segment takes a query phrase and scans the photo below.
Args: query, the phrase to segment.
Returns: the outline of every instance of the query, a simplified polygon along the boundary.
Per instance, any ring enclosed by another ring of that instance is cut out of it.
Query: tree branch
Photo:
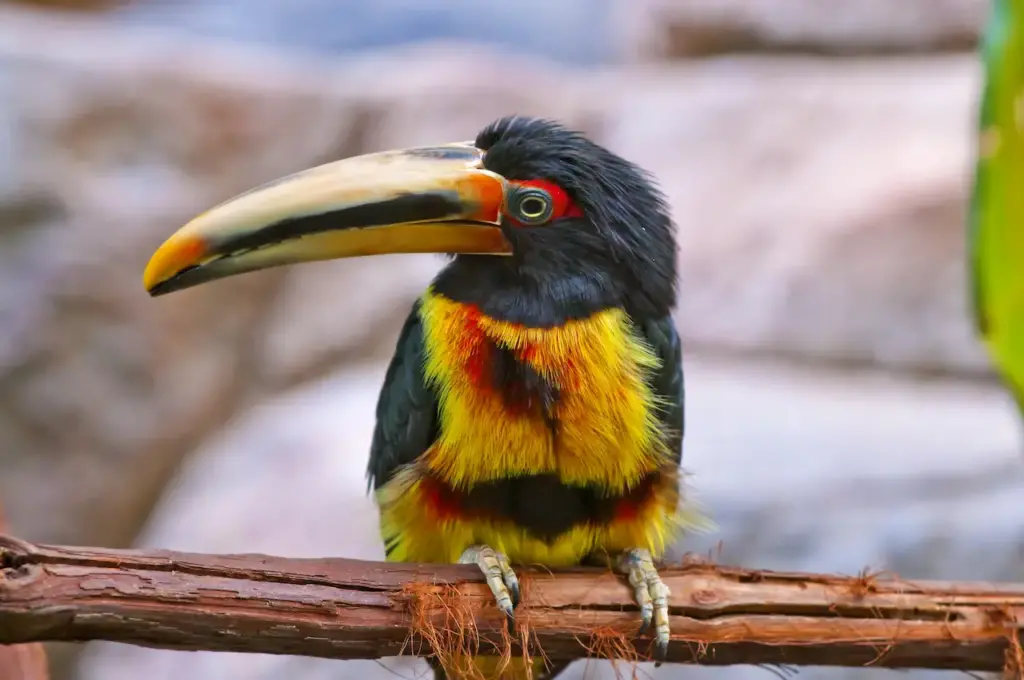
[[[639,614],[625,580],[602,570],[539,571],[522,569],[523,600],[516,614],[521,638],[513,644],[476,567],[393,564],[344,559],[290,559],[258,555],[215,555],[37,546],[0,535],[0,644],[55,640],[78,641],[102,639],[153,647],[283,654],[349,659],[452,652],[455,645],[483,653],[528,649],[558,660],[590,655],[645,660],[651,639],[635,637]],[[904,581],[875,574],[851,577],[744,570],[693,563],[661,572],[672,593],[670,662],[711,664],[776,664],[903,667],[1022,671],[1019,621],[1024,621],[1024,586]]]

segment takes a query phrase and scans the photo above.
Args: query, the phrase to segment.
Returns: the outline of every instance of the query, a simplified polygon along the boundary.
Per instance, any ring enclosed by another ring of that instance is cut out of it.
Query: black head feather
[[[564,218],[539,227],[502,226],[515,251],[513,257],[459,256],[438,276],[434,289],[457,300],[479,304],[488,315],[536,326],[557,325],[571,318],[582,318],[606,307],[622,307],[635,318],[659,318],[668,314],[675,303],[677,276],[675,229],[664,197],[646,172],[576,132],[547,119],[512,116],[497,120],[480,132],[474,144],[485,151],[484,167],[512,180],[544,179],[558,184],[582,210],[583,217]]]

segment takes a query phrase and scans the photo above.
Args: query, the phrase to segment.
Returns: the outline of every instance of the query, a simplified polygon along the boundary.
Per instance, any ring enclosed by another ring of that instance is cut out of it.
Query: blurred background
[[[688,428],[685,462],[698,498],[720,525],[716,533],[686,539],[676,552],[721,550],[720,561],[748,566],[854,573],[868,566],[915,578],[1024,580],[1024,469],[1019,424],[1012,402],[994,378],[969,322],[964,271],[965,216],[973,165],[980,68],[975,49],[988,4],[983,0],[568,0],[119,0],[0,1],[0,492],[14,533],[37,542],[380,558],[375,509],[365,492],[364,472],[376,395],[401,322],[442,261],[435,256],[400,256],[315,264],[243,276],[153,301],[142,291],[141,272],[154,247],[192,215],[257,183],[331,159],[387,148],[468,139],[499,114],[539,114],[560,119],[655,173],[670,197],[680,229],[682,288],[678,319],[686,350]],[[110,644],[49,646],[55,680],[318,680],[412,678],[426,666],[410,659],[354,662],[150,650]],[[653,678],[771,677],[762,669],[643,668]],[[806,668],[801,678],[879,677],[888,671]],[[577,663],[570,677],[612,678],[607,665]]]

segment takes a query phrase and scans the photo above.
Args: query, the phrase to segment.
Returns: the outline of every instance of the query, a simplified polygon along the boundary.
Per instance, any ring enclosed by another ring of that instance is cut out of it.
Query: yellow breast
[[[571,321],[555,328],[533,328],[489,318],[472,306],[458,303],[429,292],[421,303],[427,357],[425,373],[440,395],[440,438],[423,459],[432,473],[457,488],[517,475],[555,473],[567,484],[599,484],[616,493],[625,491],[652,470],[660,468],[667,458],[655,412],[655,398],[646,381],[647,372],[659,366],[659,360],[634,330],[625,312],[611,308],[582,320]],[[487,353],[492,345],[511,351],[519,362],[529,365],[560,392],[554,408],[558,426],[556,437],[538,412],[512,412],[499,393],[488,387]]]

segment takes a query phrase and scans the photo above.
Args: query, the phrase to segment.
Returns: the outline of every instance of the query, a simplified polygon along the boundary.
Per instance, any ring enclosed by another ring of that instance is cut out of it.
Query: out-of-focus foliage
[[[977,172],[970,218],[970,263],[972,279],[975,323],[998,369],[1024,412],[1024,270],[1021,265],[1024,260],[1024,0],[993,0],[991,16],[984,33],[982,49],[984,76],[981,104]]]

